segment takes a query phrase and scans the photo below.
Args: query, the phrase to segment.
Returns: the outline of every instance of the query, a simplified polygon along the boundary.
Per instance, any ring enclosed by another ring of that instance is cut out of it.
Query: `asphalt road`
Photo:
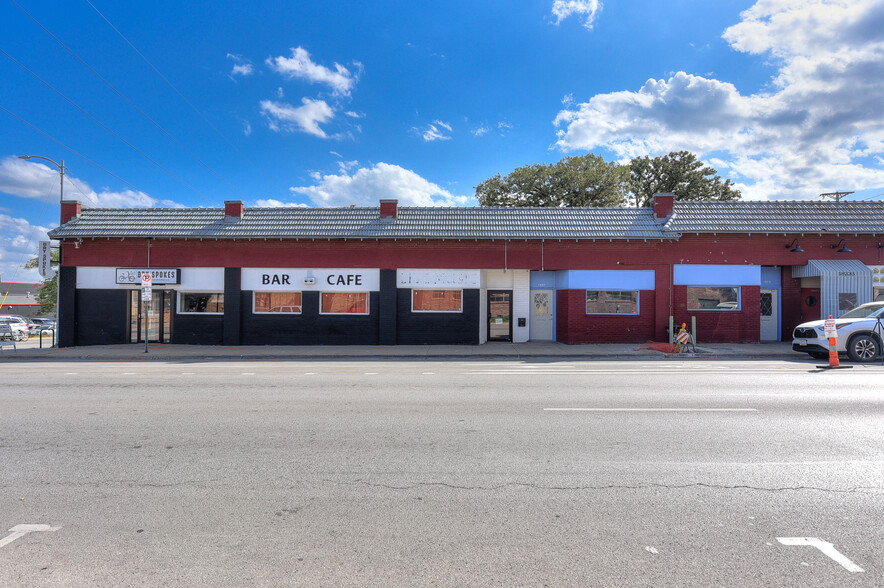
[[[0,586],[884,586],[884,367],[862,366],[824,372],[805,362],[315,362],[171,363],[28,362],[0,364]]]

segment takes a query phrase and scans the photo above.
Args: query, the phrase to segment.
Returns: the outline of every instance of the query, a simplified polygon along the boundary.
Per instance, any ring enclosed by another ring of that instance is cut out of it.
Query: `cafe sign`
[[[115,284],[130,285],[141,285],[142,281],[142,274],[149,274],[153,285],[180,284],[180,269],[162,268],[116,268],[115,279]]]

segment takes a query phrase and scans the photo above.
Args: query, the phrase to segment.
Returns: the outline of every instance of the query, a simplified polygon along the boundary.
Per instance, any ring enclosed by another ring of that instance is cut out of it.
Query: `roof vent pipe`
[[[397,218],[398,208],[398,200],[394,199],[387,199],[385,200],[380,200],[380,218],[390,218],[394,219]]]

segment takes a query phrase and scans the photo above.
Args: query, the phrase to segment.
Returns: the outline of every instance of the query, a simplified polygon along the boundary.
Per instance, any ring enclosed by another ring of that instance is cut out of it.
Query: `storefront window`
[[[181,293],[178,310],[179,313],[224,313],[224,293]]]
[[[462,290],[413,290],[412,301],[412,312],[462,312]]]
[[[302,296],[301,292],[254,292],[254,313],[289,313],[300,314],[302,310]]]
[[[687,286],[687,302],[688,310],[705,310],[740,311],[740,287],[723,287]]]
[[[586,314],[638,314],[638,291],[610,291],[586,290]]]
[[[321,306],[320,310],[321,314],[368,314],[368,293],[332,292],[325,292],[321,294]]]
[[[884,286],[880,287],[873,287],[873,301],[884,301]]]

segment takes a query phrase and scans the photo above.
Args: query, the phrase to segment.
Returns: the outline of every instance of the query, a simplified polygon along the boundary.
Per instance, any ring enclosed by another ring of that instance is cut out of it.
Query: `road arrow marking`
[[[823,553],[838,563],[850,572],[855,573],[859,573],[864,572],[864,570],[838,551],[833,544],[814,537],[776,537],[781,544],[789,546],[809,546],[817,548]]]
[[[11,534],[0,540],[0,548],[32,532],[54,532],[60,529],[60,527],[53,527],[49,525],[41,524],[19,524],[8,530]]]

